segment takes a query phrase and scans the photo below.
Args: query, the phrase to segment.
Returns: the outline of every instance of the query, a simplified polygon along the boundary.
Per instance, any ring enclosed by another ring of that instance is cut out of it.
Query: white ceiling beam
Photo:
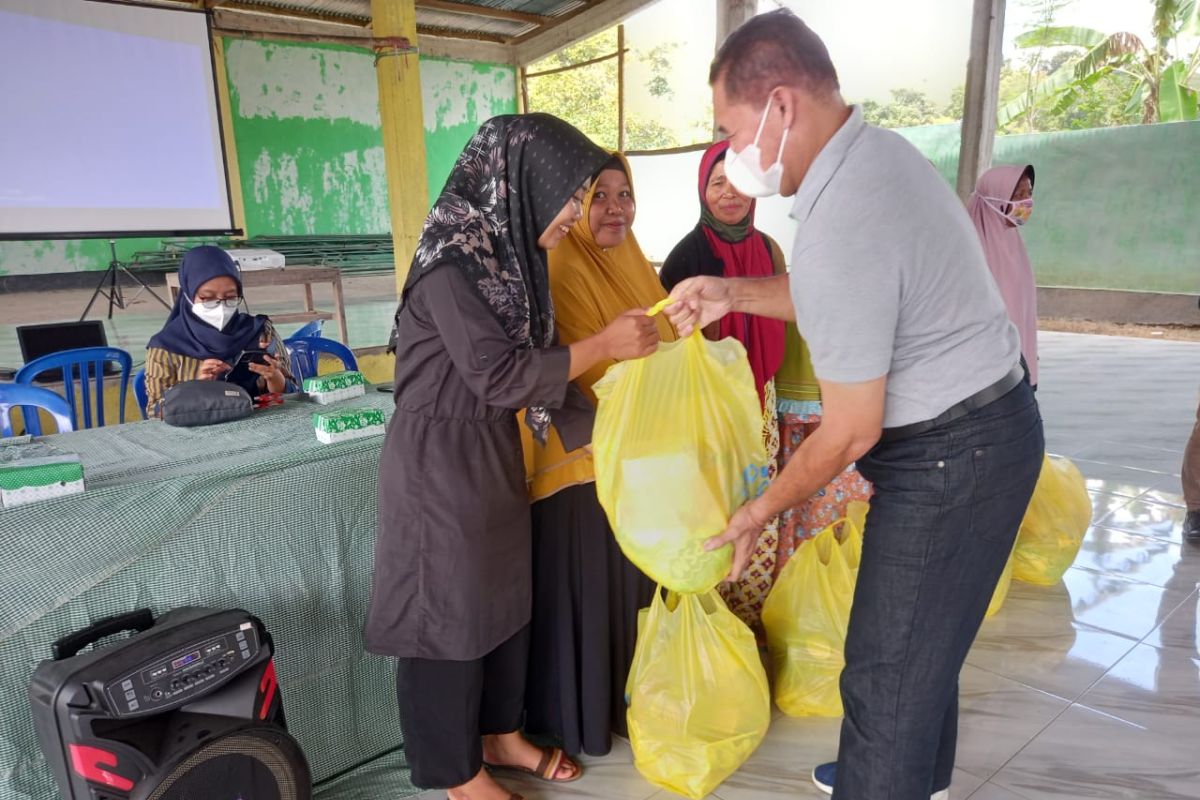
[[[513,65],[517,64],[515,47],[500,43],[431,35],[418,34],[418,47],[421,55],[456,60],[505,64]]]
[[[212,10],[212,28],[225,32],[239,32],[290,35],[307,37],[360,38],[369,42],[371,35],[370,28],[361,25],[312,20],[280,14],[256,12],[217,7]]]
[[[590,5],[585,9],[546,29],[515,40],[516,64],[525,66],[619,23],[643,8],[653,4],[658,0],[601,0]]]

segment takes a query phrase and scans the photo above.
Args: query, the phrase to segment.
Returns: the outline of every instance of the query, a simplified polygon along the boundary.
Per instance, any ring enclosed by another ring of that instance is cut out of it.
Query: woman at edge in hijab
[[[737,192],[726,178],[724,161],[729,143],[721,141],[708,148],[701,159],[698,187],[702,214],[697,226],[671,251],[663,265],[661,280],[668,291],[683,279],[703,274],[730,277],[763,277],[786,272],[786,263],[778,244],[754,227],[755,201]],[[820,392],[808,352],[794,325],[743,314],[731,314],[704,332],[711,340],[734,335],[746,348],[764,410],[764,441],[772,468],[772,479],[821,420]],[[851,467],[803,505],[787,511],[764,529],[745,575],[735,584],[721,584],[721,590],[730,608],[759,633],[762,604],[782,569],[799,544],[845,514],[846,506],[852,500],[870,498],[871,486]]]
[[[526,701],[526,729],[530,734],[554,736],[569,754],[605,755],[611,748],[611,733],[627,736],[624,690],[636,640],[638,611],[650,603],[655,585],[622,554],[596,495],[593,461],[589,451],[567,452],[553,430],[545,447],[535,443],[530,435],[523,436],[533,518],[534,568],[534,607]],[[637,212],[629,164],[623,156],[615,153],[598,175],[583,201],[583,219],[550,254],[550,282],[561,343],[572,343],[593,336],[630,309],[644,310],[667,296],[631,230]],[[605,359],[574,380],[594,405],[592,386],[615,361]],[[662,316],[656,318],[657,334],[664,342],[676,339],[673,328]]]
[[[190,380],[226,380],[242,387],[253,397],[266,393],[282,393],[291,377],[284,347],[266,315],[253,316],[237,309],[244,297],[239,271],[231,256],[219,247],[206,245],[191,249],[184,255],[179,271],[180,293],[164,327],[148,341],[145,365],[148,415],[161,416],[160,405],[164,393],[175,384]],[[265,351],[260,360],[239,363],[243,354],[256,350]]]
[[[396,315],[395,409],[382,449],[379,476],[379,517],[365,645],[370,651],[398,658],[397,693],[406,753],[416,787],[446,789],[451,800],[509,800],[513,795],[493,779],[488,770],[515,769],[552,782],[579,779],[581,768],[557,748],[537,748],[521,735],[531,602],[530,512],[523,471],[516,409],[529,408],[523,423],[544,443],[552,424],[570,451],[589,441],[593,410],[569,382],[600,361],[645,356],[655,347],[654,322],[644,316],[622,316],[595,336],[568,346],[556,345],[546,257],[580,217],[582,194],[608,156],[567,123],[545,114],[497,117],[483,124],[465,148],[426,221]]]
[[[967,209],[979,235],[988,264],[1005,304],[1010,319],[1018,329],[1024,358],[1032,385],[1036,389],[1038,382],[1037,331],[1037,301],[1035,277],[1020,231],[1031,215],[1033,206],[1034,168],[1030,165],[1006,165],[991,168],[978,178],[976,188],[968,200]]]

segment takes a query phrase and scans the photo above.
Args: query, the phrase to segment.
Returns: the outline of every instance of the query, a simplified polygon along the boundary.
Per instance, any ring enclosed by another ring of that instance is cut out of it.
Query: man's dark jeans
[[[874,485],[845,650],[846,665],[840,681],[845,710],[834,796],[835,800],[925,800],[950,784],[956,749],[959,672],[980,625],[1012,547],[1040,471],[1044,449],[1042,422],[1030,385],[1023,382],[1004,397],[940,428],[901,441],[880,443],[857,466]]]

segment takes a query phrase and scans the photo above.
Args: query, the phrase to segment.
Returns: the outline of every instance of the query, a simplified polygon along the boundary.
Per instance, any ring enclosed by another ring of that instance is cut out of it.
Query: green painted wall
[[[338,46],[227,39],[224,45],[235,137],[248,234],[292,234],[385,233],[391,229],[373,53],[367,50]],[[516,112],[516,73],[511,66],[421,58],[422,89],[430,200],[436,197],[463,146],[480,123],[493,115]],[[104,269],[110,258],[106,239],[0,243],[0,275],[69,272]],[[134,251],[158,248],[156,239],[119,240],[118,254],[127,259]]]
[[[226,56],[248,231],[253,234],[383,233],[390,230],[386,180],[373,53],[356,48],[230,39],[226,45]],[[421,58],[421,75],[430,200],[436,197],[464,144],[483,121],[497,114],[516,112],[516,76],[513,67]]]
[[[1179,123],[998,137],[995,144],[993,164],[1033,164],[1036,170],[1035,215],[1022,231],[1040,285],[1200,294],[1200,122]],[[899,130],[933,161],[952,186],[956,175],[960,133],[957,124]]]
[[[226,39],[225,48],[234,136],[238,155],[247,234],[382,234],[390,230],[385,172],[373,56],[366,51],[344,47]]]
[[[421,58],[421,77],[430,203],[436,199],[461,151],[481,123],[494,116],[517,113],[517,90],[515,69],[507,66],[451,61],[439,59]]]
[[[103,270],[112,259],[108,240],[98,239],[83,240],[48,240],[13,242],[0,242],[0,275],[24,275]],[[159,239],[119,239],[117,243],[118,257],[125,261],[139,250],[158,249]]]

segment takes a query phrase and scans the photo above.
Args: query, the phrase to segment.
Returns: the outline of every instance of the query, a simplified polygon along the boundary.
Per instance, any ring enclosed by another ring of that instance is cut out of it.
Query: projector
[[[230,249],[226,251],[238,265],[240,270],[245,271],[272,269],[282,269],[285,265],[285,256],[281,253],[268,249]]]

